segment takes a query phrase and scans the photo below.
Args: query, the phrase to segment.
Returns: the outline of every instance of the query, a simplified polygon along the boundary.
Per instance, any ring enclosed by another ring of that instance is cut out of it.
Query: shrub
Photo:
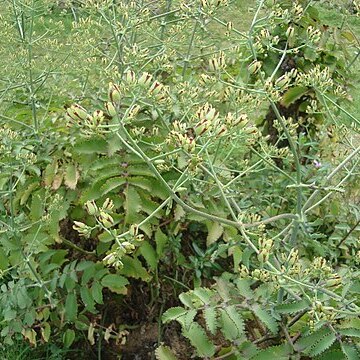
[[[359,148],[357,144],[359,120],[343,109],[350,81],[349,64],[354,60],[349,50],[356,40],[351,30],[324,25],[318,8],[307,1],[259,1],[247,33],[237,30],[237,24],[225,20],[234,6],[224,7],[225,1],[171,2],[152,8],[150,4],[93,2],[71,7],[80,24],[95,24],[94,35],[102,26],[108,38],[100,56],[107,68],[98,81],[112,75],[107,96],[101,92],[98,99],[68,106],[64,117],[40,123],[32,102],[32,123],[2,128],[1,189],[4,199],[1,216],[2,232],[0,252],[2,275],[1,298],[2,335],[7,343],[22,335],[34,345],[60,335],[66,348],[72,346],[78,330],[87,330],[90,344],[94,344],[96,331],[107,339],[125,336],[111,325],[105,330],[96,317],[109,290],[121,300],[137,278],[156,290],[155,302],[160,300],[163,279],[171,266],[192,271],[193,289],[180,294],[178,306],[169,308],[162,316],[164,323],[176,320],[199,357],[241,359],[344,356],[349,359],[358,359],[356,339],[359,335],[358,273],[359,253],[357,234],[359,222],[357,171]],[[171,359],[175,356],[169,347],[162,345],[155,351],[158,359]],[[183,242],[189,242],[194,253],[189,257],[185,250]]]

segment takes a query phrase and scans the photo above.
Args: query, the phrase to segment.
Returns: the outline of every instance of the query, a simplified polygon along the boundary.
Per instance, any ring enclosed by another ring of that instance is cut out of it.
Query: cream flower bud
[[[150,84],[152,80],[152,75],[146,72],[144,72],[140,77],[138,80],[138,84],[140,84],[146,86],[150,86]]]
[[[114,208],[114,204],[112,200],[108,198],[107,197],[102,206],[102,210],[105,211],[110,211]]]
[[[136,79],[135,72],[131,70],[127,70],[124,75],[124,79],[127,83],[131,84],[135,84],[136,83]]]
[[[249,63],[248,70],[250,74],[255,74],[260,69],[262,65],[260,61],[255,61],[257,60],[253,61],[250,65]]]
[[[119,86],[110,82],[109,85],[109,100],[110,98],[111,102],[116,103],[120,102],[121,98],[121,92]]]
[[[102,211],[100,213],[99,221],[107,228],[109,228],[114,225],[114,221],[111,215]]]
[[[87,211],[89,215],[97,215],[97,214],[99,210],[95,202],[96,201],[87,201],[85,204],[86,211]]]
[[[149,90],[149,93],[155,95],[159,93],[163,88],[163,86],[159,81],[155,80],[152,84]]]
[[[105,107],[109,115],[112,116],[112,117],[117,115],[117,112],[112,102],[106,102],[105,105]]]
[[[81,121],[85,120],[88,116],[88,115],[85,109],[81,106],[77,104],[75,104],[70,107],[70,108],[67,109],[67,115],[73,120],[77,121]]]

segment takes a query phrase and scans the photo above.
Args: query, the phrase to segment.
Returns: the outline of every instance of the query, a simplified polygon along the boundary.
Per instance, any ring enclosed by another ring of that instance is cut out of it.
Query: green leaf
[[[236,285],[239,291],[240,295],[246,298],[246,299],[250,299],[252,298],[254,293],[250,286],[251,285],[251,281],[246,279],[240,279],[236,281]]]
[[[44,209],[44,206],[43,199],[40,192],[38,191],[32,195],[32,198],[30,212],[30,216],[32,220],[38,220],[42,217]]]
[[[157,268],[158,260],[156,251],[154,249],[151,244],[147,241],[143,241],[140,246],[139,250],[141,254],[145,259],[147,263],[152,270],[154,270]]]
[[[192,324],[197,313],[197,310],[195,309],[191,309],[187,311],[185,315],[179,318],[178,320],[184,329],[188,330]]]
[[[101,187],[101,194],[104,195],[108,193],[125,184],[126,183],[126,179],[123,177],[115,177],[107,180]]]
[[[346,329],[342,329],[338,330],[339,333],[344,336],[355,337],[360,338],[360,329],[356,328],[344,328]]]
[[[292,353],[290,346],[288,344],[284,344],[284,345],[268,347],[267,349],[261,351],[251,358],[251,360],[268,360],[272,359],[281,360],[287,360],[290,358],[290,354]]]
[[[118,156],[108,157],[102,157],[94,161],[91,165],[90,169],[97,172],[100,170],[109,171],[107,170],[111,169],[118,168],[120,164],[122,159],[121,157],[117,155]],[[99,173],[101,174],[103,172],[102,171]],[[120,171],[117,169],[118,173]]]
[[[44,182],[45,186],[49,186],[52,184],[58,168],[58,164],[56,159],[54,159],[51,163],[46,166],[43,177]]]
[[[211,302],[211,299],[214,294],[214,292],[208,288],[198,287],[193,290],[193,294],[197,296],[202,302],[202,303],[207,305],[208,304]]]
[[[238,312],[235,306],[232,305],[220,310],[221,327],[221,331],[222,331],[226,339],[231,340],[235,340],[239,338],[244,332],[244,324],[243,320],[241,316]]]
[[[333,350],[334,349],[329,349],[331,350],[327,351],[316,357],[316,360],[345,360],[344,357],[344,355],[341,350],[337,349]]]
[[[193,301],[192,302],[193,298],[192,293],[189,291],[190,292],[182,293],[179,296],[179,300],[186,306],[190,308],[194,308]]]
[[[155,233],[156,252],[159,258],[161,258],[164,252],[165,247],[168,241],[168,236],[166,235],[162,232],[160,227],[158,227]]]
[[[136,258],[133,258],[129,256],[126,255],[121,258],[121,260],[123,263],[123,267],[120,271],[121,274],[126,276],[127,277],[131,277],[145,281],[150,281],[151,277],[147,271],[143,266],[140,260]]]
[[[218,327],[217,314],[217,313],[216,309],[212,307],[208,307],[203,311],[203,315],[206,323],[206,327],[211,334],[214,335],[215,335],[216,332]]]
[[[149,193],[142,191],[138,194],[140,194],[142,205],[142,211],[149,215],[151,215],[155,218],[161,219],[163,216],[164,210],[160,209],[159,208],[159,204],[151,199]]]
[[[33,182],[27,187],[25,191],[23,191],[20,201],[20,205],[24,205],[27,201],[29,197],[34,190],[40,186],[39,182]]]
[[[207,222],[206,226],[207,224],[208,233],[206,242],[207,246],[209,246],[218,240],[222,235],[224,231],[224,229],[222,225],[220,223],[216,222]]]
[[[175,320],[179,319],[180,317],[185,316],[188,311],[188,310],[185,309],[181,307],[173,307],[169,309],[162,315],[162,321],[165,323]]]
[[[42,325],[41,331],[42,337],[45,342],[48,342],[51,334],[51,328],[49,323],[47,322],[43,322]]]
[[[125,223],[128,224],[132,224],[137,222],[137,214],[141,209],[141,200],[139,195],[136,190],[132,187],[128,186],[124,191],[124,192],[126,199],[124,203],[125,213]]]
[[[32,301],[27,292],[27,288],[25,287],[20,287],[16,294],[16,297],[17,303],[20,309],[24,309],[32,305]]]
[[[85,308],[85,309],[91,312],[94,312],[95,310],[95,305],[93,297],[91,292],[89,288],[85,286],[82,286],[80,289],[80,293],[83,304],[84,302]]]
[[[294,346],[297,351],[304,351],[307,349],[309,350],[325,337],[332,333],[333,332],[329,329],[325,327],[324,327],[307,336],[302,338],[295,343]]]
[[[176,356],[173,353],[170,349],[169,347],[162,345],[155,350],[155,356],[157,360],[177,360]]]
[[[344,343],[344,341],[341,345],[342,352],[343,352],[347,360],[359,360],[360,358],[359,352],[358,352],[357,348],[350,344]]]
[[[77,152],[83,154],[103,153],[103,154],[107,153],[108,149],[107,148],[107,142],[103,139],[91,139],[89,140],[81,141],[76,144],[75,143],[74,150]]]
[[[65,348],[70,348],[75,338],[75,331],[71,329],[67,329],[64,334],[63,337],[63,341]]]
[[[286,91],[282,99],[282,105],[287,107],[292,104],[301,97],[308,92],[308,88],[303,86],[295,86]]]
[[[136,186],[140,188],[149,192],[153,191],[152,190],[152,182],[146,178],[142,177],[137,177],[133,176],[135,177],[130,177],[128,180],[129,184]]]
[[[6,255],[4,250],[0,246],[0,270],[6,270],[9,265],[9,261]]]
[[[75,163],[70,163],[66,166],[65,173],[64,182],[67,187],[73,190],[75,189],[79,178],[79,173],[77,169],[77,167]]]
[[[275,319],[265,310],[261,308],[258,304],[253,304],[252,308],[256,317],[258,317],[260,320],[273,334],[277,334],[278,330],[278,325]]]
[[[67,295],[65,303],[65,318],[70,321],[74,321],[76,318],[78,310],[78,306],[76,296],[77,295],[73,292]]]
[[[205,332],[203,328],[197,323],[192,323],[188,329],[183,329],[183,335],[190,340],[190,342],[194,347],[196,349],[197,353],[200,357],[208,357],[213,356],[215,352],[215,348],[214,344],[210,341]]]
[[[176,205],[174,213],[174,221],[179,221],[183,218],[185,217],[186,213],[181,205],[177,204]]]
[[[91,287],[91,292],[92,296],[96,303],[101,304],[103,304],[103,299],[102,288],[103,288],[98,281],[94,281]]]
[[[130,282],[124,277],[120,275],[114,274],[108,274],[103,277],[101,281],[101,285],[108,288],[112,291],[119,294],[124,294],[124,296],[127,292],[126,284],[127,286]]]
[[[301,300],[296,302],[285,304],[277,305],[275,308],[276,312],[280,314],[290,314],[294,313],[299,312],[308,308],[310,306],[309,305],[308,301],[304,300]]]
[[[320,354],[329,348],[336,340],[336,336],[337,335],[332,332],[330,332],[323,337],[308,350],[304,352],[313,357],[318,355]]]

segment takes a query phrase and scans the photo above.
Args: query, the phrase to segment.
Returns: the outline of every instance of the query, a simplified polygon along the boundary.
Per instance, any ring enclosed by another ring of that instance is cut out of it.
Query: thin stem
[[[190,55],[191,49],[193,45],[195,36],[198,26],[198,20],[196,19],[194,19],[194,25],[192,33],[188,47],[186,55],[184,59],[184,64],[182,74],[183,80],[185,77],[186,72],[190,59]]]

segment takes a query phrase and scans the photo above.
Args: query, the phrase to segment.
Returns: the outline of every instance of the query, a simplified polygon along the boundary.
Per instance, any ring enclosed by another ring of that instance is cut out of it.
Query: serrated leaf
[[[203,328],[197,323],[192,323],[188,329],[183,329],[183,335],[190,340],[190,342],[195,348],[198,355],[202,357],[208,357],[213,356],[215,352],[215,348],[214,344],[210,341],[205,332]]]
[[[64,182],[67,187],[73,190],[75,189],[79,178],[79,172],[75,163],[69,163],[66,167],[65,171]]]
[[[239,291],[240,295],[246,298],[246,299],[250,299],[252,298],[254,293],[250,286],[251,285],[251,281],[246,279],[240,279],[236,281],[236,285]]]
[[[294,344],[294,348],[298,351],[304,351],[311,348],[323,338],[332,333],[330,329],[324,327],[316,331],[305,337],[301,338]]]
[[[277,305],[275,308],[276,312],[280,314],[290,314],[294,313],[299,312],[308,308],[310,306],[309,305],[308,301],[304,300],[301,300],[296,302],[285,304]]]
[[[92,187],[85,190],[83,192],[80,198],[80,202],[82,203],[86,203],[88,201],[95,200],[101,197],[102,195],[102,193],[101,186],[104,184],[100,183],[96,183],[98,184],[93,184]]]
[[[37,192],[32,195],[31,207],[30,208],[30,216],[32,220],[38,220],[42,217],[44,209],[44,206],[42,197],[40,194],[40,192]]]
[[[359,360],[360,358],[359,352],[358,352],[357,348],[350,344],[344,343],[344,341],[341,345],[342,352],[343,352],[347,360]]]
[[[119,168],[119,166],[121,163],[121,157],[119,156],[115,156],[111,157],[102,157],[92,163],[90,169],[93,171],[104,170],[107,168],[111,169],[115,168]]]
[[[50,186],[53,182],[55,176],[58,169],[58,164],[57,160],[53,160],[51,163],[46,166],[43,177],[44,182],[45,186]]]
[[[116,134],[110,138],[108,142],[108,156],[111,157],[119,150],[123,148],[124,145],[123,144],[119,137]]]
[[[124,191],[125,196],[126,198],[124,203],[125,213],[125,223],[128,224],[132,224],[137,222],[137,214],[141,209],[141,199],[139,195],[136,190],[132,187],[128,186]]]
[[[89,288],[85,286],[80,287],[80,291],[81,299],[85,306],[85,309],[91,312],[93,312],[95,309],[94,305],[95,307],[94,298],[93,300],[92,294]]]
[[[75,338],[75,331],[71,329],[67,329],[64,334],[63,337],[63,343],[65,348],[70,348]]]
[[[0,249],[0,270],[6,270],[9,265],[9,260],[3,248],[1,246]]]
[[[230,291],[229,282],[224,279],[220,277],[216,279],[216,289],[218,293],[225,302],[229,301],[231,298]]]
[[[176,356],[173,353],[170,349],[169,347],[162,345],[155,350],[155,356],[157,360],[177,360]]]
[[[104,195],[108,193],[125,184],[126,183],[126,179],[123,177],[114,177],[105,181],[105,182],[101,187],[101,195]]]
[[[140,246],[139,250],[141,254],[145,259],[147,263],[152,270],[155,270],[157,267],[158,260],[156,251],[154,249],[151,244],[147,241],[143,241]]]
[[[332,332],[330,332],[323,337],[308,350],[304,352],[311,356],[316,356],[320,354],[329,348],[336,340],[336,336],[337,335]]]
[[[222,235],[224,231],[224,229],[222,225],[220,223],[216,222],[207,222],[206,226],[207,224],[208,233],[206,242],[207,246],[209,246],[218,240]]]
[[[191,309],[187,311],[185,315],[179,318],[178,319],[183,328],[184,329],[188,330],[192,324],[197,313],[197,310],[195,309]]]
[[[241,316],[238,312],[235,306],[232,305],[222,309],[220,309],[221,329],[225,337],[229,340],[235,340],[239,338],[243,334],[244,330],[244,322]]]
[[[166,245],[169,237],[162,232],[160,227],[158,227],[155,233],[156,252],[159,258],[163,255],[164,251]]]
[[[27,201],[29,197],[34,190],[40,186],[39,182],[34,182],[30,184],[22,194],[20,201],[20,205],[24,205]]]
[[[65,303],[65,318],[70,321],[74,321],[75,320],[77,315],[78,307],[76,296],[77,295],[73,292],[67,295]]]
[[[128,285],[129,281],[124,277],[120,275],[114,274],[108,274],[103,277],[101,281],[101,285],[108,288],[112,291],[119,294],[126,294],[127,290],[126,285]]]
[[[256,304],[251,307],[254,311],[255,316],[259,318],[262,323],[274,334],[277,334],[278,330],[278,325],[276,321],[266,310],[262,309],[259,305]]]
[[[152,190],[152,185],[151,181],[146,178],[142,177],[137,177],[133,176],[135,177],[130,177],[128,180],[129,184],[136,186],[140,188],[149,192],[153,191]]]
[[[188,311],[182,307],[173,307],[169,309],[162,315],[162,321],[165,323],[175,320],[183,316],[185,316]]]
[[[292,353],[290,346],[287,344],[284,345],[268,347],[267,349],[261,351],[251,358],[251,360],[268,360],[272,359],[281,360],[288,360],[290,357],[291,351]]]
[[[213,295],[213,291],[209,289],[200,287],[197,288],[193,290],[193,294],[197,296],[203,303],[204,304],[209,304]]]
[[[179,296],[179,300],[186,306],[190,308],[194,308],[193,302],[192,299],[193,299],[192,294],[191,292],[184,292],[186,293],[181,293]]]
[[[206,323],[206,327],[209,332],[213,335],[215,335],[218,327],[217,314],[217,310],[213,307],[208,307],[203,311],[203,315]]]
[[[327,351],[316,357],[316,360],[345,360],[344,357],[344,355],[341,350],[337,349],[333,350],[332,349],[328,351]]]
[[[103,139],[91,139],[89,140],[81,141],[76,144],[75,143],[74,150],[77,152],[83,154],[87,154],[102,153],[104,154],[108,152],[108,147],[107,142]]]
[[[282,101],[282,105],[286,107],[287,107],[292,104],[308,92],[308,88],[303,86],[295,86],[286,91],[283,96]]]
[[[47,322],[43,322],[45,323],[42,323],[41,333],[42,337],[45,342],[48,342],[51,334],[51,328],[49,323]]]
[[[346,329],[342,329],[338,330],[339,333],[344,336],[355,337],[360,338],[360,329],[356,328],[344,328]]]
[[[160,209],[159,208],[159,204],[151,199],[149,193],[147,193],[142,191],[138,193],[140,194],[142,205],[142,211],[149,215],[151,215],[155,218],[160,219],[163,217],[164,210]]]
[[[156,179],[149,179],[149,180],[152,184],[152,196],[160,198],[161,200],[165,200],[169,195],[169,193],[166,187]]]
[[[123,263],[123,267],[120,271],[121,274],[126,276],[127,277],[131,277],[145,281],[150,281],[151,277],[144,267],[139,259],[124,255],[121,260]]]
[[[91,287],[91,294],[96,303],[101,304],[103,304],[103,299],[102,288],[103,288],[98,281],[94,281]]]
[[[185,218],[185,214],[186,214],[182,206],[178,204],[177,203],[175,208],[174,215],[174,221],[180,221],[184,216]]]

